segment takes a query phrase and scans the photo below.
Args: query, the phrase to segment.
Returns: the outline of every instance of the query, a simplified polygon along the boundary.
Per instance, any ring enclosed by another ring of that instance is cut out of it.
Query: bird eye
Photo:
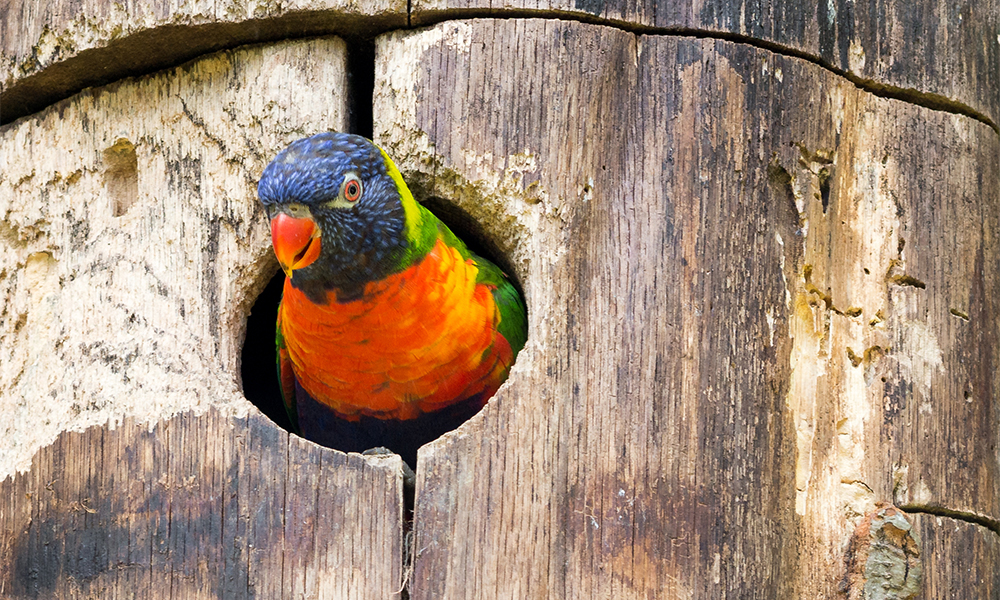
[[[346,179],[343,190],[343,195],[345,199],[351,202],[357,201],[360,197],[362,193],[362,186],[360,181],[356,179]]]

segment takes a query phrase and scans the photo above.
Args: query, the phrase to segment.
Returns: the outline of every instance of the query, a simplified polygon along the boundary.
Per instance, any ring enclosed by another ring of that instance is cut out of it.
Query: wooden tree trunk
[[[0,371],[0,598],[290,598],[1000,598],[1000,325],[1000,135],[1000,8],[992,1],[972,5],[833,2],[806,13],[799,4],[542,4],[442,2],[150,7],[129,12],[92,0],[79,5],[12,3],[0,12],[3,73],[0,104],[0,344],[11,350]],[[251,306],[276,269],[254,187],[264,165],[288,141],[319,131],[352,128],[372,135],[396,161],[419,198],[497,254],[523,286],[529,309],[529,340],[505,386],[471,422],[420,450],[411,538],[406,542],[401,462],[322,449],[277,427],[244,398],[239,357]],[[127,79],[220,48],[233,48],[163,71]]]

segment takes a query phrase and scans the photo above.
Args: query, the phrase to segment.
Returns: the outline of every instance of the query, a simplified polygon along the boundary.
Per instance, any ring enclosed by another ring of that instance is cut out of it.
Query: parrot
[[[290,143],[265,167],[258,183],[257,194],[269,218],[273,251],[285,275],[276,326],[277,370],[284,405],[297,435],[345,453],[387,448],[415,468],[418,448],[476,415],[507,378],[516,357],[527,341],[527,309],[523,298],[509,277],[496,265],[473,252],[440,220],[414,198],[397,167],[384,150],[365,137],[341,132],[323,132]]]

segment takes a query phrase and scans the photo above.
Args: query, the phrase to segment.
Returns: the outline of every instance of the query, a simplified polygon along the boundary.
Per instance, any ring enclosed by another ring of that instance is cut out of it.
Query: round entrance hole
[[[296,432],[288,415],[281,397],[276,361],[275,326],[285,278],[283,271],[277,270],[255,301],[248,319],[246,336],[242,352],[242,371],[244,395],[276,424],[292,433]],[[449,227],[456,236],[463,240],[472,252],[489,260],[501,268],[524,299],[523,290],[513,270],[510,260],[504,255],[483,226],[463,209],[446,200],[432,197],[424,200],[423,204]],[[360,451],[349,444],[339,445],[336,440],[326,439],[317,442],[335,449],[347,451]],[[416,448],[411,451],[404,450],[400,452],[412,467],[416,466]],[[481,410],[477,409],[462,416],[462,423]],[[446,431],[442,431],[435,438],[458,427],[460,422]]]

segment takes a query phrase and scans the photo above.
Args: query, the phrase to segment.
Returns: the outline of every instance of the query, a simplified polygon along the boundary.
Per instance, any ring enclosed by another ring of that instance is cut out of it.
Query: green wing
[[[492,287],[492,293],[500,313],[500,321],[497,328],[498,332],[507,340],[515,357],[525,345],[527,337],[527,311],[523,299],[511,280],[492,262],[473,254],[473,259],[479,268],[477,283],[484,283]]]

